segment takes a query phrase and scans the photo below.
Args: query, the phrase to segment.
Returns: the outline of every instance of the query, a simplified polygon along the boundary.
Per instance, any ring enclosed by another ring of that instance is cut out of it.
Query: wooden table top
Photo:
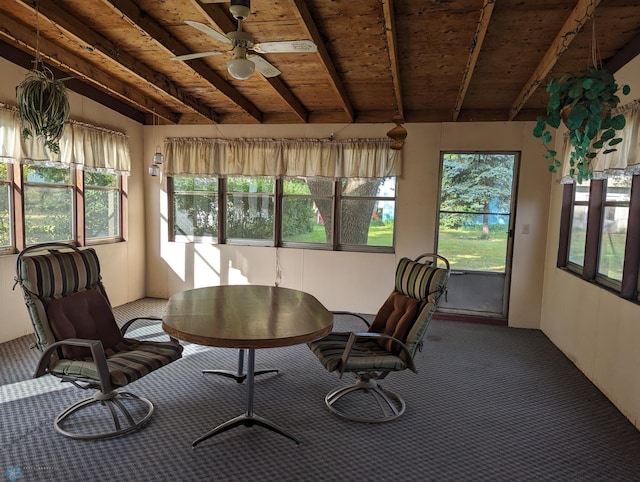
[[[178,293],[170,297],[162,325],[164,330],[173,337],[201,345],[232,348],[265,348],[295,345],[321,338],[333,329],[333,315],[313,296],[305,292],[281,287],[250,285],[229,285],[193,289]]]

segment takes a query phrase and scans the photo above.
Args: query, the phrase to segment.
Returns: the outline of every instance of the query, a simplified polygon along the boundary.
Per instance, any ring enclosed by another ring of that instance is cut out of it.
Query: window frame
[[[24,198],[25,189],[31,185],[35,187],[42,186],[63,189],[71,189],[72,195],[72,213],[71,228],[73,232],[71,239],[59,241],[69,243],[76,246],[83,246],[118,243],[127,241],[128,235],[128,177],[126,173],[116,172],[118,188],[112,187],[108,190],[118,190],[119,210],[119,235],[114,237],[94,238],[87,239],[85,229],[85,194],[84,179],[85,171],[69,165],[70,175],[69,182],[65,184],[59,184],[32,182],[26,182],[23,163],[7,163],[10,188],[10,213],[12,236],[12,245],[0,248],[0,255],[7,255],[16,253],[26,248],[25,197]],[[51,167],[32,164],[36,167]],[[66,169],[66,165],[61,167]]]
[[[596,193],[593,192],[594,184],[591,179],[589,182],[589,198],[585,201],[577,201],[576,199],[578,183],[574,183],[570,185],[572,187],[569,202],[569,213],[570,219],[568,225],[567,241],[566,268],[581,276],[585,273],[584,268],[586,257],[587,242],[590,236],[587,233],[589,229],[590,215],[597,206],[592,206],[591,201]],[[571,261],[570,256],[571,248],[572,228],[575,217],[575,206],[585,206],[587,209],[587,226],[585,234],[585,245],[583,249],[583,264],[576,263],[575,261]]]
[[[80,244],[88,246],[121,242],[126,240],[125,232],[127,208],[126,204],[127,194],[127,175],[115,172],[110,174],[116,175],[116,187],[91,186],[88,189],[85,183],[86,171],[78,171],[77,174],[82,178],[76,182],[78,186],[76,190],[77,205],[82,206],[82,215],[78,214],[77,218],[78,226],[82,225],[82,229],[77,230],[82,233],[82,238],[78,240]],[[85,207],[87,190],[104,191],[117,192],[119,223],[118,229],[119,233],[115,236],[89,238],[86,233],[86,211]],[[82,192],[78,187],[82,185]]]
[[[16,241],[15,204],[14,187],[15,170],[13,162],[7,162],[1,161],[6,166],[7,178],[0,180],[0,185],[3,186],[2,191],[6,189],[8,200],[9,241],[9,244],[0,247],[0,255],[13,253],[15,251]]]
[[[558,249],[556,266],[580,277],[585,281],[595,284],[614,293],[623,298],[636,303],[640,302],[640,222],[640,174],[633,174],[629,204],[629,219],[626,236],[622,278],[620,282],[598,273],[598,268],[601,242],[603,242],[602,227],[606,196],[605,179],[592,179],[588,204],[587,229],[585,248],[584,265],[580,271],[579,266],[569,260],[569,242],[571,225],[573,213],[575,184],[571,183],[565,184],[563,188]]]
[[[26,194],[29,187],[62,190],[68,190],[70,194],[71,214],[71,227],[70,239],[50,240],[53,241],[67,243],[72,243],[78,240],[78,234],[84,231],[79,229],[78,222],[79,214],[78,209],[77,176],[76,170],[69,165],[53,166],[41,166],[37,164],[30,165],[21,165],[22,193],[23,191],[21,210],[24,223],[22,235],[23,235],[23,243],[25,247],[49,241],[41,241],[31,244],[27,244],[27,231]],[[40,168],[53,168],[67,171],[69,175],[68,181],[64,183],[41,182],[27,181],[25,171],[25,167]]]
[[[223,204],[218,204],[219,227],[218,231],[223,233],[220,239],[225,240],[223,244],[234,245],[245,245],[271,247],[276,246],[276,242],[278,229],[275,227],[281,225],[277,207],[276,199],[281,198],[282,189],[278,190],[278,183],[281,182],[280,178],[275,176],[258,176],[236,175],[224,178],[223,188],[218,187],[222,192]],[[273,205],[273,221],[270,239],[244,238],[230,237],[228,233],[229,229],[228,222],[228,210],[231,200],[236,196],[248,199],[272,199]],[[263,192],[228,191],[229,177],[246,178],[265,178],[273,180],[273,189],[271,193]],[[220,205],[224,206],[224,215],[220,221]]]
[[[604,238],[605,216],[607,208],[626,207],[628,211],[630,201],[612,201],[607,200],[607,196],[609,187],[609,180],[605,178],[603,185],[602,212],[600,239],[598,250],[597,266],[596,267],[595,279],[598,283],[606,286],[619,292],[621,288],[622,281],[610,277],[601,272],[600,269],[602,249],[606,242]],[[627,226],[628,228],[630,218],[627,212]],[[625,240],[625,252],[626,250],[626,238]]]
[[[397,209],[397,176],[387,176],[394,179],[395,187],[393,197],[383,196],[375,196],[371,199],[394,201],[394,227],[392,246],[348,245],[339,243],[338,234],[340,223],[338,210],[342,199],[343,199],[341,185],[342,178],[334,180],[333,193],[332,197],[333,201],[332,239],[331,243],[293,242],[282,240],[283,200],[288,197],[296,198],[315,197],[312,195],[284,195],[284,176],[254,176],[258,177],[269,177],[275,180],[274,194],[260,193],[266,196],[273,196],[275,205],[273,238],[269,240],[260,240],[236,238],[229,238],[226,233],[227,223],[226,217],[227,184],[227,178],[223,176],[218,176],[218,206],[224,205],[225,209],[218,211],[218,239],[214,240],[199,236],[187,239],[177,236],[173,228],[173,207],[175,200],[175,195],[173,176],[167,176],[167,196],[169,219],[167,224],[169,241],[174,242],[226,244],[240,246],[252,246],[279,247],[335,251],[394,253],[396,232],[395,221],[395,213]],[[360,195],[357,199],[364,199]]]

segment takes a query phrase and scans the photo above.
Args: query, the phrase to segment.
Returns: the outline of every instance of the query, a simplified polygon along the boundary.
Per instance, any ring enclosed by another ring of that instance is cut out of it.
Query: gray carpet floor
[[[21,475],[19,480],[76,481],[317,480],[640,480],[640,433],[540,331],[433,320],[429,328],[423,351],[417,355],[418,375],[410,372],[390,375],[384,386],[404,395],[408,410],[399,420],[384,424],[363,424],[345,421],[330,413],[323,403],[325,394],[346,381],[326,372],[305,345],[256,351],[257,368],[278,367],[281,373],[256,377],[255,413],[272,421],[301,439],[300,445],[260,427],[240,427],[203,442],[194,449],[190,443],[216,425],[244,412],[245,386],[225,378],[200,374],[203,368],[236,369],[237,351],[186,344],[183,358],[127,386],[128,390],[153,400],[156,410],[150,423],[139,431],[120,438],[91,442],[68,439],[54,432],[51,422],[58,412],[86,394],[51,377],[30,378],[39,354],[29,349],[30,336],[0,345],[0,478]],[[134,315],[162,315],[164,301],[148,299],[115,308],[119,321]],[[338,317],[335,329],[361,329],[359,325]],[[159,327],[141,327],[132,334],[154,336]]]

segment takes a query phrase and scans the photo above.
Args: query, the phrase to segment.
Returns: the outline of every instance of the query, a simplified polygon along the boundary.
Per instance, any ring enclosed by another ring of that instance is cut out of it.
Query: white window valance
[[[166,175],[208,175],[289,176],[344,178],[379,178],[401,175],[401,158],[400,151],[390,149],[392,139],[359,139],[339,140],[317,139],[228,139],[206,138],[166,138],[165,143],[165,154],[166,160],[164,171]]]
[[[37,163],[56,166],[62,165],[66,166],[73,165],[84,170],[114,172],[129,174],[131,164],[128,137],[123,133],[72,120],[67,122],[62,136],[59,142],[60,150],[58,154],[50,152],[44,145],[41,139],[33,137],[26,139],[22,138],[16,107],[0,104],[0,159],[11,162],[16,161],[23,163]]]
[[[601,153],[592,160],[592,167],[595,179],[600,179],[619,174],[624,172],[634,174],[640,173],[640,100],[636,100],[614,110],[611,115],[623,114],[626,122],[623,130],[618,133],[618,137],[622,137],[622,142],[616,146],[616,151],[605,155]],[[569,161],[572,148],[567,134],[563,136],[562,157],[563,166],[562,177],[562,183],[573,183],[574,179],[569,175],[570,167]]]

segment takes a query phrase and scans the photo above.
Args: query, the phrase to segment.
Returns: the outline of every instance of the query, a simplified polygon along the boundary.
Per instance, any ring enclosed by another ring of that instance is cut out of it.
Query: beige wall
[[[531,135],[532,123],[449,123],[445,124],[407,124],[408,135],[403,152],[403,176],[398,180],[396,226],[396,254],[333,252],[306,250],[172,243],[167,240],[167,213],[165,179],[147,177],[147,295],[164,298],[184,289],[209,285],[235,283],[274,284],[281,272],[281,285],[311,292],[329,308],[335,310],[350,309],[367,313],[375,313],[392,288],[396,261],[403,256],[411,257],[433,250],[435,232],[440,150],[513,150],[522,152],[515,241],[514,256],[514,271],[509,318],[511,326],[539,328],[544,255],[549,193],[549,176],[541,156],[541,144]],[[384,136],[392,124],[372,124],[368,125],[270,126],[145,126],[145,159],[149,159],[160,140],[167,136],[222,137],[310,137],[325,138],[335,132],[339,138]],[[530,224],[530,234],[522,234],[521,224]]]
[[[89,123],[124,132],[130,136],[130,145],[133,167],[129,181],[129,241],[124,243],[96,246],[101,261],[102,275],[112,304],[119,305],[145,296],[144,259],[144,242],[145,238],[144,223],[143,168],[142,155],[143,147],[142,140],[143,130],[140,124],[73,92],[70,92],[71,118]],[[33,332],[19,287],[12,292],[16,255],[5,255],[0,257],[0,343]],[[0,102],[15,105],[15,88],[24,78],[26,70],[0,58],[0,70],[3,74],[0,84]]]
[[[623,300],[613,294],[556,267],[558,243],[562,186],[553,182],[546,254],[541,329],[576,365],[636,426],[640,428],[640,352],[640,305]],[[615,74],[619,84],[630,84],[632,93],[622,103],[640,98],[640,56]]]

